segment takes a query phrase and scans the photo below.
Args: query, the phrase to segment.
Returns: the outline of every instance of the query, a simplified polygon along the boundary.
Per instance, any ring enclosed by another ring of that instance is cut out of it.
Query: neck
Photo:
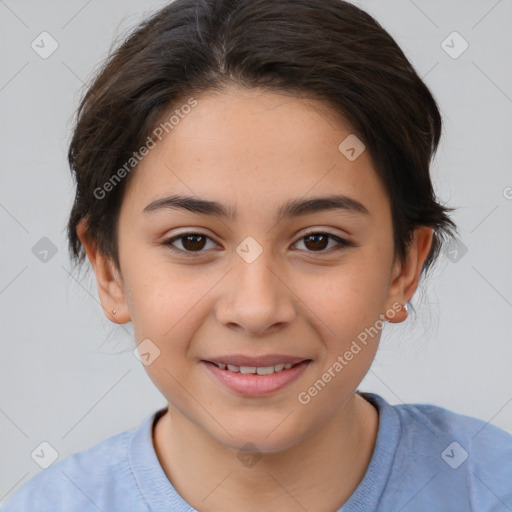
[[[378,414],[375,408],[360,396],[354,393],[335,417],[315,433],[291,448],[281,452],[258,455],[258,459],[248,460],[245,466],[237,457],[238,452],[219,443],[177,411],[169,409],[156,423],[153,441],[157,455],[165,473],[179,494],[196,509],[206,512],[213,511],[259,511],[266,506],[285,512],[303,509],[322,512],[336,510],[344,504],[361,481],[370,461],[378,429]]]

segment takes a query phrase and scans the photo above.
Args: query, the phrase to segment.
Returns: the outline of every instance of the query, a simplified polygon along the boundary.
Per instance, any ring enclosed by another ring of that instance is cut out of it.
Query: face
[[[264,453],[287,449],[321,429],[342,410],[369,369],[378,346],[383,315],[397,312],[396,303],[406,303],[400,265],[394,260],[391,214],[388,197],[374,170],[368,151],[363,151],[354,161],[338,148],[351,132],[350,126],[332,118],[324,103],[267,92],[229,89],[224,92],[196,97],[198,104],[146,155],[131,178],[120,211],[118,236],[120,273],[117,319],[132,320],[137,343],[143,342],[148,374],[169,403],[171,411],[223,445],[238,449],[250,441]],[[196,201],[180,201],[175,198],[186,195]],[[199,205],[198,200],[217,203]]]

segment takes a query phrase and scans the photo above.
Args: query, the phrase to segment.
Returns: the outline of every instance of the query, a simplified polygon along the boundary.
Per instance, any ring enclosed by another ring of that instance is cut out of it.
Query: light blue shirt
[[[512,435],[481,420],[461,415],[436,406],[422,404],[390,405],[380,396],[370,393],[360,393],[379,409],[379,428],[373,455],[363,479],[348,500],[337,512],[495,512],[512,511]],[[160,465],[152,443],[152,423],[163,409],[148,416],[140,426],[113,436],[87,449],[71,455],[37,474],[14,494],[0,510],[4,512],[119,512],[191,512],[196,511],[175,490]]]

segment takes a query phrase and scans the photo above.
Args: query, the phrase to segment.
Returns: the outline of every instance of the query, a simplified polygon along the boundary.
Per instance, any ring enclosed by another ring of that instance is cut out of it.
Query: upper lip
[[[267,367],[276,365],[281,363],[284,364],[291,364],[293,365],[309,359],[308,358],[279,354],[271,354],[252,357],[240,354],[230,354],[232,355],[218,356],[204,360],[216,364],[223,363],[237,366],[254,367]]]

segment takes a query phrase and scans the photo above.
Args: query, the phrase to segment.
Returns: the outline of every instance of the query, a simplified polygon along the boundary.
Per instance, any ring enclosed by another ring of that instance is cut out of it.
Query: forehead
[[[342,194],[351,197],[367,206],[369,211],[387,207],[387,197],[373,167],[369,152],[365,150],[355,159],[349,159],[346,152],[347,140],[359,153],[361,149],[350,127],[330,106],[318,100],[306,99],[269,91],[233,88],[196,97],[197,105],[179,118],[179,122],[150,150],[135,170],[126,192],[129,204],[140,212],[151,202],[175,193],[183,195],[214,198],[223,202],[237,214],[246,204],[260,210],[273,203],[280,204],[292,198],[333,194]],[[172,113],[178,106],[173,106]]]

